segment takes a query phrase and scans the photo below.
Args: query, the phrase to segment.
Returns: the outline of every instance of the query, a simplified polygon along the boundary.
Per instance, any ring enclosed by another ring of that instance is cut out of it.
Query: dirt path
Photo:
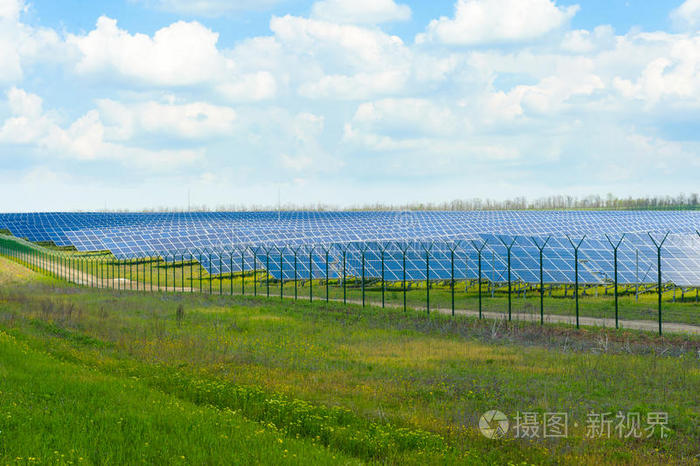
[[[65,277],[66,281],[80,285],[98,288],[117,289],[133,291],[157,291],[190,293],[199,292],[199,288],[154,286],[141,282],[134,282],[125,278],[113,279],[100,278],[59,264],[48,264],[49,266],[45,268],[53,274]],[[658,322],[650,320],[619,320],[619,328],[624,329],[631,329],[658,332]],[[664,333],[682,333],[700,335],[700,326],[669,322],[663,322],[662,326]],[[607,328],[615,328],[615,320],[609,318],[587,317],[579,316],[580,325]],[[575,316],[552,314],[545,314],[544,319],[545,323],[562,323],[575,325]],[[539,322],[540,318],[539,314],[531,313],[512,313],[512,319],[516,321]],[[505,313],[485,311],[482,316],[488,319],[502,320],[507,317]],[[478,316],[478,311],[468,310],[455,310],[455,315]],[[432,308],[431,312],[450,315],[452,310],[443,308]],[[401,304],[386,303],[386,307],[397,308],[403,308]],[[362,301],[348,299],[346,302],[357,305],[362,305]],[[299,295],[299,300],[309,300],[308,295]],[[218,287],[212,288],[212,294],[219,295]],[[342,299],[331,298],[330,301],[342,303]],[[10,263],[6,258],[0,258],[3,264]],[[315,300],[322,301],[326,298],[314,296]],[[207,295],[208,287],[202,291]],[[294,299],[289,296],[285,296],[284,299]],[[377,305],[373,303],[369,305]]]

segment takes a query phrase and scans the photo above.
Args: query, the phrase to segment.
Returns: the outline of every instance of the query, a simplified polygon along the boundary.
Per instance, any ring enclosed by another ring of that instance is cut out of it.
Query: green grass
[[[308,464],[335,464],[339,461],[376,462],[395,464],[560,464],[601,464],[613,461],[625,464],[692,463],[700,440],[700,380],[700,338],[688,336],[661,337],[639,332],[532,325],[521,322],[510,325],[471,319],[376,308],[344,307],[337,303],[275,302],[263,298],[140,293],[82,289],[31,273],[0,258],[0,329],[3,333],[0,367],[19,378],[1,382],[0,442],[14,434],[16,441],[0,443],[0,463],[54,454],[50,448],[22,438],[52,434],[56,452],[67,455],[72,447],[91,462],[102,462],[102,452],[83,427],[99,425],[111,439],[128,434],[132,440],[149,434],[158,445],[160,461],[147,457],[146,462],[174,462],[181,453],[190,462],[274,462],[285,453],[274,443],[283,440],[289,462],[293,451]],[[565,411],[580,427],[571,427],[571,437],[564,440],[488,440],[475,429],[480,414],[489,409],[499,409],[511,417],[518,411]],[[590,412],[668,411],[671,439],[585,439],[586,415]],[[242,439],[249,432],[245,426],[266,430],[264,440],[244,454],[216,449],[217,425],[239,422]],[[115,440],[112,462],[136,462],[146,453],[146,446],[123,447]],[[50,393],[60,393],[47,411],[37,400],[13,409],[11,399],[41,400]],[[119,418],[128,419],[129,433],[112,432]],[[201,416],[216,419],[194,431],[177,426],[200,425]],[[58,428],[56,419],[70,418],[72,427]],[[6,411],[13,416],[13,425],[3,424]],[[202,435],[214,446],[197,446]],[[143,400],[163,400],[154,408]],[[171,402],[183,408],[171,412],[167,408]],[[79,404],[79,416],[67,412]]]
[[[135,378],[117,377],[97,371],[84,365],[62,361],[35,349],[4,331],[0,333],[0,462],[64,464],[74,463],[99,464],[173,463],[178,464],[234,464],[271,463],[288,464],[330,463],[352,464],[358,461],[328,449],[306,438],[299,439],[286,437],[275,428],[250,421],[234,410],[193,403],[152,388]]]

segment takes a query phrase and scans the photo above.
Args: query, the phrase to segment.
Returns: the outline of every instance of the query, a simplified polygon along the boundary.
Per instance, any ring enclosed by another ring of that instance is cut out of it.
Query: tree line
[[[149,209],[137,210],[137,212],[188,212],[255,211],[399,211],[407,210],[420,211],[468,211],[491,210],[700,210],[700,195],[696,193],[687,194],[683,193],[675,196],[617,197],[611,194],[580,197],[565,195],[558,195],[529,199],[525,197],[517,197],[505,200],[483,199],[479,198],[463,199],[434,203],[418,203],[390,204],[386,203],[360,204],[341,207],[329,204],[300,204],[288,203],[280,205],[248,204],[228,204],[212,207],[205,205],[198,205],[185,208],[163,206]],[[107,209],[100,212],[135,212],[128,209]]]

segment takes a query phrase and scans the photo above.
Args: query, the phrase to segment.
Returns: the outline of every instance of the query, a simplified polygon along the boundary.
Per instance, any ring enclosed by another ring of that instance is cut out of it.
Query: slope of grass
[[[62,361],[34,349],[4,331],[0,331],[0,463],[35,463],[135,464],[140,463],[200,464],[213,463],[225,464],[278,463],[282,464],[339,463],[351,464],[358,462],[331,451],[308,439],[290,439],[272,427],[249,421],[232,409],[194,404],[151,388],[134,378],[112,376],[81,365]]]
[[[106,378],[192,407],[223,412],[234,411],[247,422],[257,422],[285,440],[300,440],[313,449],[306,464],[327,461],[322,452],[357,461],[403,464],[506,464],[510,462],[584,464],[615,462],[630,464],[692,463],[700,440],[700,360],[700,339],[688,336],[659,337],[638,332],[583,329],[579,332],[563,326],[537,326],[521,322],[510,325],[436,315],[428,319],[423,314],[335,304],[271,301],[259,298],[133,293],[80,289],[28,274],[0,259],[0,329],[29,350],[44,358],[44,363],[28,359],[29,368],[58,361],[99,380]],[[566,411],[572,422],[569,439],[488,440],[475,429],[481,412],[498,408],[512,418],[519,411]],[[589,412],[669,412],[670,438],[616,439],[586,439],[586,419]],[[34,413],[42,408],[28,405],[13,415],[32,419],[39,426],[52,422]],[[107,422],[101,417],[85,407],[85,422]],[[146,429],[169,429],[153,423]],[[40,456],[24,450],[20,456]],[[268,464],[273,458],[256,460]]]

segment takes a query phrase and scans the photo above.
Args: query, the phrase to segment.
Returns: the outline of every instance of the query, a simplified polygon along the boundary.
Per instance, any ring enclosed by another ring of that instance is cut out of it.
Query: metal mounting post
[[[244,246],[241,250],[241,288],[242,296],[246,295],[245,294],[245,248]],[[231,271],[231,280],[233,283],[233,268]]]
[[[574,291],[575,297],[575,306],[576,328],[580,328],[580,324],[579,317],[580,313],[579,302],[579,275],[578,268],[579,262],[578,257],[579,249],[586,237],[585,234],[576,244],[567,234],[567,239],[568,239],[574,251],[574,260],[575,282],[575,287]],[[617,326],[617,302],[616,304],[616,328]]]
[[[329,302],[329,248],[324,247],[325,257],[325,263],[326,291],[326,302]]]
[[[426,253],[426,309],[428,316],[430,313],[430,251],[433,246],[432,241],[427,248],[423,244],[423,248]]]
[[[455,252],[459,244],[459,241],[451,243],[449,246],[450,252],[450,281],[451,303],[451,313],[454,318],[455,315],[455,283],[454,264],[454,260]]]
[[[385,245],[380,245],[381,263],[381,290],[382,308],[385,308],[385,288],[386,290],[385,283]]]
[[[298,276],[297,267],[298,259],[297,257],[298,253],[298,249],[294,249],[293,251],[294,255],[294,299],[297,300],[298,298]]]
[[[312,246],[309,251],[309,299],[310,303],[313,302],[313,255],[314,247]]]
[[[346,255],[347,249],[345,248],[342,252],[342,267],[343,293],[343,302],[345,306],[347,304],[346,289]]]
[[[254,251],[251,247],[251,251],[253,255],[253,272],[254,284],[253,282],[254,290],[254,296],[257,297],[257,255],[259,248],[256,248]]]
[[[662,285],[661,254],[662,248],[670,232],[667,232],[661,241],[657,242],[651,234],[652,233],[648,233],[648,235],[654,244],[657,249],[657,261],[658,283],[658,323],[659,335],[663,334],[662,333],[662,296],[663,290]]]
[[[614,289],[615,311],[615,326],[617,330],[619,327],[619,323],[618,316],[619,312],[618,295],[618,250],[621,244],[625,237],[624,233],[617,243],[614,243],[606,233],[606,237],[613,249],[614,269]]]
[[[531,240],[539,250],[539,261],[540,283],[540,322],[542,326],[544,322],[544,295],[543,272],[543,253],[544,249],[551,238],[550,235],[541,246],[538,242],[536,237],[531,237]]]
[[[482,279],[481,254],[489,239],[485,239],[479,248],[474,240],[471,241],[472,245],[477,252],[478,256],[478,275],[477,279],[478,285],[478,307],[479,319],[483,318],[482,317]]]

